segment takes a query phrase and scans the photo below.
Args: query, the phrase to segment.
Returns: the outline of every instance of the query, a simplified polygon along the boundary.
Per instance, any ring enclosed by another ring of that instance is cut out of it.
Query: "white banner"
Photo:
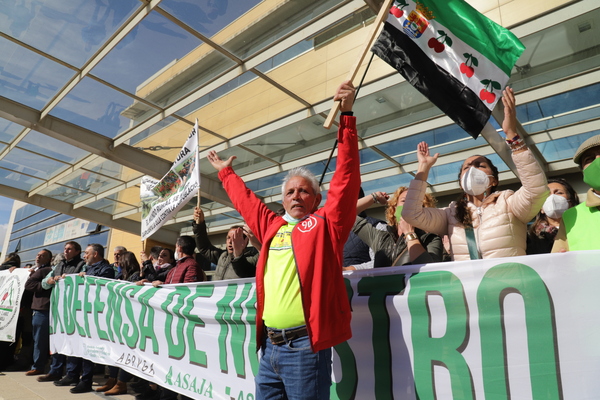
[[[600,251],[556,254],[376,269],[344,274],[353,311],[353,339],[335,347],[331,399],[578,399],[597,399],[600,392],[600,324],[599,311]],[[65,354],[82,356],[100,363],[119,366],[139,376],[196,399],[253,399],[257,361],[254,327],[255,284],[249,279],[166,286],[162,288],[142,287],[123,282],[90,277],[69,276],[53,290],[51,316],[51,348]]]
[[[30,269],[16,268],[12,273],[7,270],[0,271],[0,341],[15,342],[15,338],[17,322],[21,300],[24,290],[26,282],[30,275]]]
[[[145,240],[155,232],[197,194],[200,184],[200,176],[198,154],[198,124],[197,120],[186,142],[169,171],[160,181],[148,176],[141,177],[140,196],[142,207],[142,221],[141,239]]]

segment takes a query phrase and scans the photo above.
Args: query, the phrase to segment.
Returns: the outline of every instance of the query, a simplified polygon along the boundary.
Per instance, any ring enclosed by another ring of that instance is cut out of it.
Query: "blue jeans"
[[[332,352],[330,348],[313,353],[310,346],[310,340],[308,336],[288,341],[284,334],[285,343],[280,345],[273,345],[267,337],[260,361],[258,374],[255,379],[256,390],[255,394],[257,400],[269,400],[273,399],[282,400],[298,400],[302,399],[311,400],[328,400],[330,396],[332,365]]]
[[[109,377],[112,378],[118,379],[120,381],[127,383],[133,378],[133,375],[124,370],[119,368],[120,367],[112,366],[108,366],[109,372]]]
[[[65,355],[57,353],[53,353],[52,356],[51,360],[51,364],[49,374],[52,375],[58,376],[62,376],[64,367],[65,367],[67,357]]]
[[[32,331],[34,343],[33,352],[33,364],[32,369],[44,371],[49,355],[49,310],[34,310],[32,317]]]
[[[78,379],[81,373],[80,381],[91,385],[93,378],[95,364],[91,361],[83,358],[69,356],[67,359],[67,377],[74,379]]]

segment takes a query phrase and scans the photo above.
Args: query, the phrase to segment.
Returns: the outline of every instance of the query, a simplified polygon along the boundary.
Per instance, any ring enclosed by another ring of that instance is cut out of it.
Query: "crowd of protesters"
[[[426,142],[417,145],[418,170],[408,187],[401,187],[391,194],[379,191],[359,198],[357,204],[346,200],[358,198],[360,180],[356,125],[352,111],[354,88],[350,82],[344,82],[333,97],[340,101],[342,113],[338,130],[339,151],[336,171],[331,181],[327,202],[320,208],[322,198],[316,177],[305,168],[296,168],[288,173],[282,186],[283,212],[272,212],[252,193],[232,168],[234,156],[224,161],[212,150],[207,156],[233,203],[249,226],[232,226],[227,234],[225,250],[214,246],[209,239],[203,212],[199,207],[194,210],[193,236],[179,236],[173,249],[156,247],[138,257],[123,246],[114,248],[114,264],[107,263],[102,245],[90,244],[84,249],[75,241],[66,242],[63,253],[53,257],[50,251],[41,249],[30,269],[18,329],[23,347],[32,342],[31,368],[25,373],[41,382],[53,382],[58,386],[70,386],[72,394],[92,391],[94,364],[86,359],[55,354],[49,357],[49,323],[50,293],[57,282],[68,274],[90,275],[159,287],[167,284],[201,282],[208,278],[196,260],[198,256],[215,265],[214,279],[257,278],[257,346],[261,351],[256,387],[256,398],[297,398],[328,399],[331,373],[331,347],[350,338],[350,310],[341,271],[457,260],[519,256],[562,251],[599,249],[600,163],[600,135],[590,138],[579,147],[573,159],[583,172],[584,182],[590,186],[585,203],[580,203],[576,192],[568,182],[559,178],[548,179],[516,129],[516,106],[512,88],[503,92],[504,118],[502,126],[521,184],[519,190],[500,190],[499,172],[488,157],[471,155],[461,165],[458,175],[461,192],[457,200],[442,208],[437,208],[435,198],[426,192],[428,175],[440,155],[431,153]],[[177,394],[142,380],[129,384],[134,376],[111,365],[106,383],[94,390],[109,395],[125,394],[131,388],[139,392],[138,399],[176,399]],[[385,206],[386,221],[366,220],[363,212],[375,203]],[[6,368],[14,358],[15,345],[1,342],[2,350],[1,368]],[[18,254],[10,253],[0,268],[12,270],[21,266]],[[292,367],[274,369],[271,357],[288,360]],[[288,344],[295,351],[286,351]]]

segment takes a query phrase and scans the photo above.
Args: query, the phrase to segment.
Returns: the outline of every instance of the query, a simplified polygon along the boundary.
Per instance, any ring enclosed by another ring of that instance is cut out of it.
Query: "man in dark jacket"
[[[50,290],[55,286],[56,282],[65,275],[70,274],[79,273],[85,264],[81,257],[81,248],[80,244],[74,241],[70,241],[65,244],[63,253],[64,255],[64,260],[60,261],[44,278],[41,282],[42,289],[46,290]],[[40,382],[44,382],[57,381],[61,379],[63,370],[65,366],[67,357],[63,354],[53,353],[51,365],[48,374],[40,376],[36,379]]]
[[[43,249],[37,254],[35,264],[35,269],[25,284],[25,289],[33,294],[31,308],[33,311],[32,319],[33,339],[33,364],[30,371],[25,374],[30,376],[43,374],[49,355],[49,320],[50,298],[51,290],[46,290],[42,288],[42,282],[46,276],[52,269],[50,262],[52,258],[52,254],[49,250]]]
[[[75,357],[69,357],[67,360],[67,375],[59,381],[54,384],[58,386],[68,386],[78,382],[76,386],[69,391],[72,393],[83,393],[92,391],[92,383],[94,368],[94,363],[87,359]],[[104,258],[104,247],[99,244],[89,244],[84,253],[84,258],[85,264],[84,271],[80,272],[80,276],[93,276],[114,279],[115,275],[114,268]],[[79,376],[79,371],[81,371],[81,379]]]
[[[200,254],[212,263],[218,265],[212,280],[219,280],[254,277],[256,273],[256,265],[258,258],[258,252],[253,248],[248,246],[249,239],[244,233],[242,227],[238,226],[231,227],[227,235],[226,242],[226,250],[220,249],[212,245],[208,237],[204,215],[203,211],[196,206],[194,214],[193,231],[195,236],[196,246]]]

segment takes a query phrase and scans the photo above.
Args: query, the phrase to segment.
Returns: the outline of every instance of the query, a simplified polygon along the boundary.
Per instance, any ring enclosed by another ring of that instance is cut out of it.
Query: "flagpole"
[[[382,24],[386,18],[393,2],[393,0],[385,0],[373,24],[372,29],[364,45],[359,57],[351,68],[348,76],[346,80],[349,81],[354,81],[362,63],[377,36]],[[326,120],[323,125],[327,129],[329,130],[338,113],[341,105],[341,101],[335,101]]]
[[[337,148],[338,140],[336,139],[327,161],[319,182],[319,187],[320,187],[324,179],[327,170],[336,148]],[[372,53],[371,57],[359,84],[357,88],[356,89],[354,97],[354,103],[358,97],[359,92],[361,87],[362,87],[364,80],[369,69],[374,56],[374,53]]]

